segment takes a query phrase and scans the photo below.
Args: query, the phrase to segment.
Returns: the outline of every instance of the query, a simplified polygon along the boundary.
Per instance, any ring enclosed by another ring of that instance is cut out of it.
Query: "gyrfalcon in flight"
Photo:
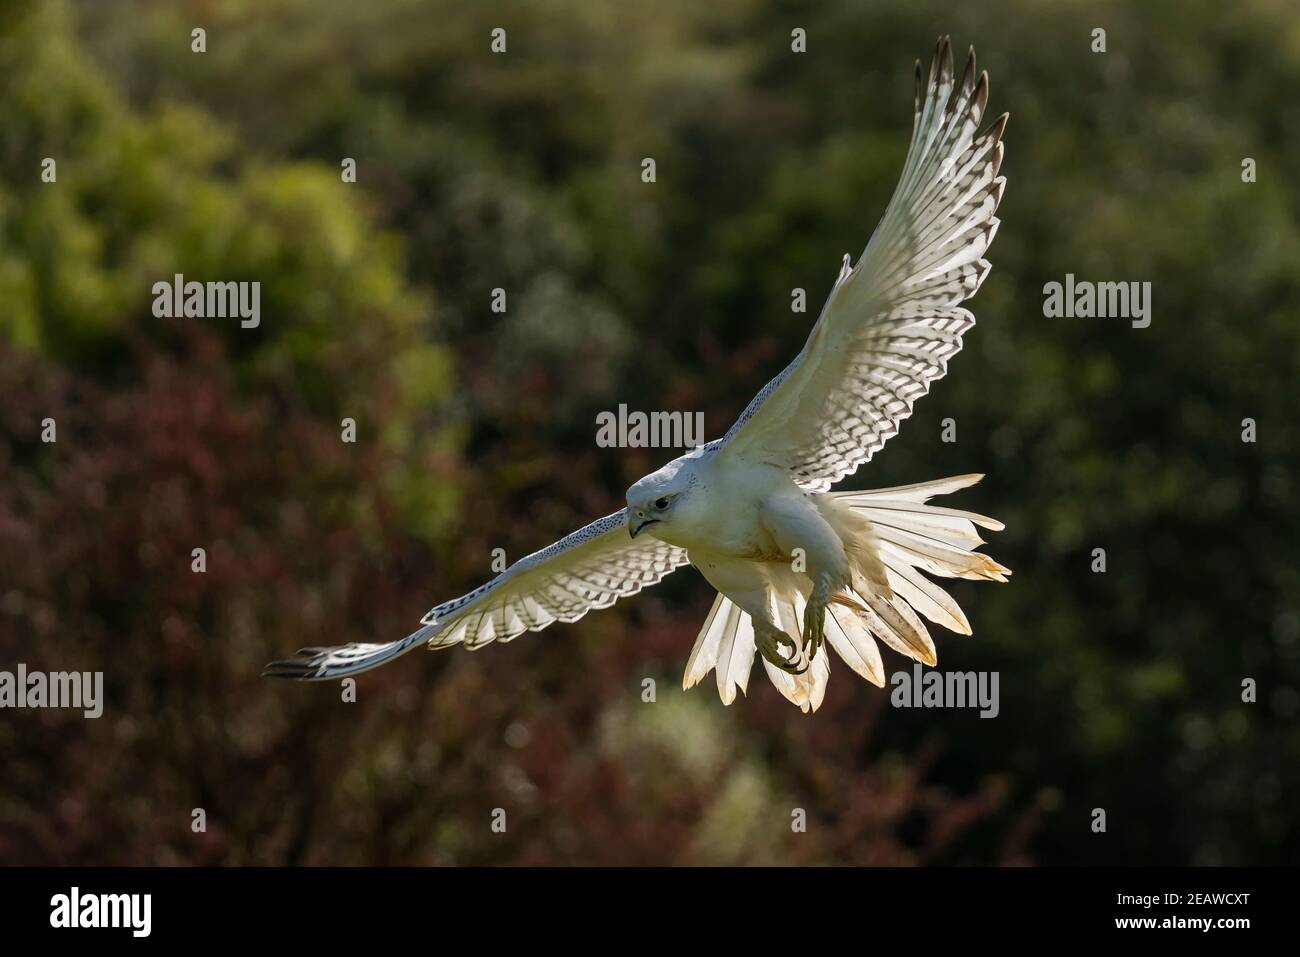
[[[683,685],[689,688],[714,669],[724,704],[745,690],[756,652],[779,692],[807,712],[821,705],[829,670],[828,644],[851,669],[882,688],[886,679],[874,636],[899,653],[934,666],[936,651],[922,618],[964,635],[971,627],[952,597],[924,575],[1005,581],[1009,570],[983,553],[976,526],[998,531],[1003,525],[982,515],[927,504],[929,499],[975,484],[976,474],[874,491],[829,491],[881,449],[958,351],[975,317],[960,304],[976,292],[991,268],[984,257],[998,228],[1005,114],[980,133],[988,95],[987,73],[977,73],[973,48],[960,80],[954,74],[950,41],[942,38],[925,78],[917,61],[915,116],[910,148],[894,195],[856,266],[847,255],[828,299],[799,356],[757,395],[725,436],[676,459],[628,488],[625,507],[524,558],[473,592],[432,608],[413,634],[392,643],[304,649],[297,658],[268,665],[265,674],[316,681],[366,672],[424,643],[435,650],[460,644],[472,649],[579,618],[655,583],[682,565],[693,564],[719,593],[689,656]]]

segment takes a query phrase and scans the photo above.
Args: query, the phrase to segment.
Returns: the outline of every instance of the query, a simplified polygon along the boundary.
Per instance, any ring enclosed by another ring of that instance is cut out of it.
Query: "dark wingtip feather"
[[[282,678],[301,678],[303,670],[302,666],[291,660],[273,661],[266,665],[261,673],[261,677]]]
[[[978,110],[978,115],[982,116],[986,107],[989,93],[989,82],[987,70],[981,72],[974,92],[972,96],[972,101],[974,108]]]
[[[990,138],[995,141],[1000,142],[1009,118],[1009,113],[1004,111],[990,126],[984,134],[982,138]]]
[[[322,654],[328,653],[329,649],[317,648],[305,648],[298,650],[296,658],[273,661],[265,666],[261,673],[262,677],[308,680],[317,678],[317,661]]]
[[[932,54],[927,84],[927,88],[931,90],[936,89],[940,79],[940,74],[942,58],[943,44],[943,38],[941,35],[936,42],[935,48]]]

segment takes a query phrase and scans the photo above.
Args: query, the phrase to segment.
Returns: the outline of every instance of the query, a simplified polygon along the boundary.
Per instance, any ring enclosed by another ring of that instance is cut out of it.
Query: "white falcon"
[[[936,664],[936,650],[921,617],[960,634],[972,633],[967,619],[949,595],[924,575],[1005,581],[1010,570],[976,550],[982,543],[975,526],[998,531],[1003,525],[985,516],[927,504],[930,498],[973,485],[980,474],[874,491],[830,492],[831,485],[851,474],[885,444],[958,351],[975,317],[960,304],[975,293],[991,267],[984,257],[998,227],[1005,114],[980,133],[988,95],[987,73],[977,73],[973,48],[960,80],[954,74],[950,41],[938,42],[927,79],[917,62],[915,116],[910,148],[893,197],[856,266],[848,258],[801,353],[753,399],[725,436],[685,455],[631,485],[623,508],[524,558],[473,592],[432,608],[412,634],[392,643],[304,649],[297,658],[270,664],[266,675],[323,681],[367,671],[423,644],[434,650],[459,645],[472,649],[579,618],[657,582],[676,568],[692,563],[719,593],[688,658],[683,686],[690,688],[713,670],[725,705],[745,690],[756,652],[778,691],[806,712],[821,705],[830,665],[826,644],[856,673],[883,688],[886,676],[875,640],[927,665]]]

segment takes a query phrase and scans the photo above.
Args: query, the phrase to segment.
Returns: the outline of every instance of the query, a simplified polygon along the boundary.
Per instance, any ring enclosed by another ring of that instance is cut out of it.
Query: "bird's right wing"
[[[403,639],[383,644],[352,643],[339,647],[302,649],[297,658],[270,663],[264,675],[309,680],[328,680],[366,671],[402,655],[424,641],[432,650],[459,644],[474,650],[495,640],[508,641],[527,631],[539,631],[556,621],[573,622],[591,610],[608,607],[620,598],[632,595],[688,562],[687,551],[644,535],[633,540],[628,534],[625,509],[605,517],[516,562],[491,581],[464,596],[434,607],[423,617],[420,628]]]

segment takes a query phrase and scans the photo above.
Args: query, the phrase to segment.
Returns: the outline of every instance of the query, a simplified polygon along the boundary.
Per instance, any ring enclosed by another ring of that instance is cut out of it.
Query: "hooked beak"
[[[629,517],[628,526],[630,536],[633,540],[648,526],[659,523],[658,519],[643,518],[633,517]]]

